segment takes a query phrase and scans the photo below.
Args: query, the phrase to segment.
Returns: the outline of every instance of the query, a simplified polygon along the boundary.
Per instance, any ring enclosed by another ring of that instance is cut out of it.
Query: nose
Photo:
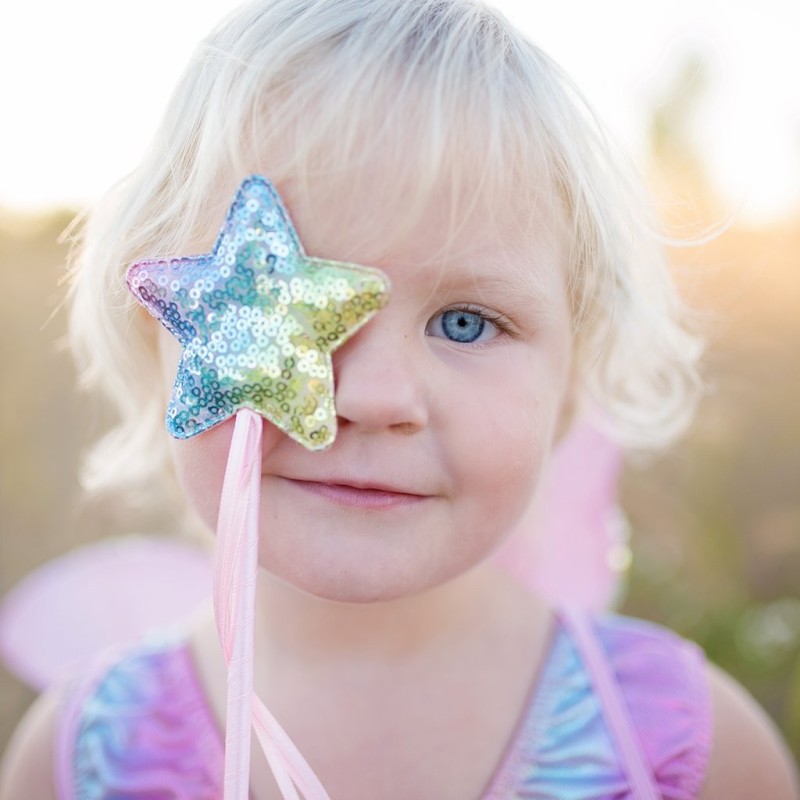
[[[340,422],[349,423],[364,431],[373,432],[388,430],[410,433],[420,430],[427,424],[428,414],[423,383],[413,351],[413,346],[402,333],[394,329],[389,320],[381,319],[385,309],[333,354],[336,410]]]

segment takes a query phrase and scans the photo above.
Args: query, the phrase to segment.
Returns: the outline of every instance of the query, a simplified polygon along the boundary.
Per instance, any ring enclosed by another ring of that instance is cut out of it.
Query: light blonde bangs
[[[549,196],[551,188],[540,120],[535,120],[536,98],[521,91],[519,47],[494,20],[489,46],[484,38],[485,18],[453,14],[454,4],[406,3],[400,11],[408,18],[397,20],[399,4],[381,15],[336,16],[336,30],[321,25],[330,38],[315,42],[303,58],[282,54],[288,65],[280,66],[264,46],[233,81],[224,106],[227,173],[236,177],[256,171],[266,175],[280,186],[290,185],[297,199],[330,191],[335,204],[363,205],[359,187],[381,184],[382,211],[391,210],[399,240],[416,226],[434,198],[447,201],[453,238],[474,206],[505,215],[510,202],[518,208],[529,206],[533,195]],[[245,90],[251,78],[259,92]]]

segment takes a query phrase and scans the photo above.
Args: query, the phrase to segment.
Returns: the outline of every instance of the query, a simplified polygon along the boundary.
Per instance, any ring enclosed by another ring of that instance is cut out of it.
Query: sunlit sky
[[[495,0],[495,4],[569,72],[615,134],[640,158],[644,152],[647,115],[655,103],[662,102],[682,61],[691,53],[701,56],[709,84],[692,133],[719,192],[743,219],[761,220],[800,209],[800,2],[794,0],[577,0]],[[0,16],[0,206],[24,210],[44,209],[58,204],[82,205],[99,197],[108,186],[135,165],[149,141],[175,81],[196,43],[222,15],[237,5],[237,0],[136,0],[135,4],[102,0],[2,0]]]

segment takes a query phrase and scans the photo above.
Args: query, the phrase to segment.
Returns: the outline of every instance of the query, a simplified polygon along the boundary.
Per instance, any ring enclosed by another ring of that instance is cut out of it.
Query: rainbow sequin
[[[252,175],[241,184],[211,254],[142,261],[130,266],[126,277],[133,295],[179,340],[183,348],[166,419],[168,431],[179,439],[194,436],[234,415],[238,409],[246,407],[258,412],[295,440],[314,451],[331,445],[335,436],[334,380],[331,353],[372,317],[388,300],[389,280],[377,269],[306,256],[278,192],[266,178]]]

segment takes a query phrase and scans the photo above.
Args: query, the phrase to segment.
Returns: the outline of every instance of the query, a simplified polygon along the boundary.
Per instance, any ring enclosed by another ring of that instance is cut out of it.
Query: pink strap
[[[584,614],[571,610],[561,609],[559,613],[579,650],[596,692],[612,737],[618,748],[622,768],[627,775],[635,800],[661,800],[661,795],[635,730],[617,682],[610,669],[606,655],[588,619]]]
[[[307,800],[330,800],[315,774],[282,728],[253,691],[253,646],[256,591],[261,470],[261,448],[262,418],[253,411],[242,409],[237,414],[224,481],[219,513],[214,573],[214,605],[217,628],[228,669],[228,685],[224,793],[225,800],[248,800],[251,726],[255,724],[256,733],[285,800],[299,800],[295,785]]]

